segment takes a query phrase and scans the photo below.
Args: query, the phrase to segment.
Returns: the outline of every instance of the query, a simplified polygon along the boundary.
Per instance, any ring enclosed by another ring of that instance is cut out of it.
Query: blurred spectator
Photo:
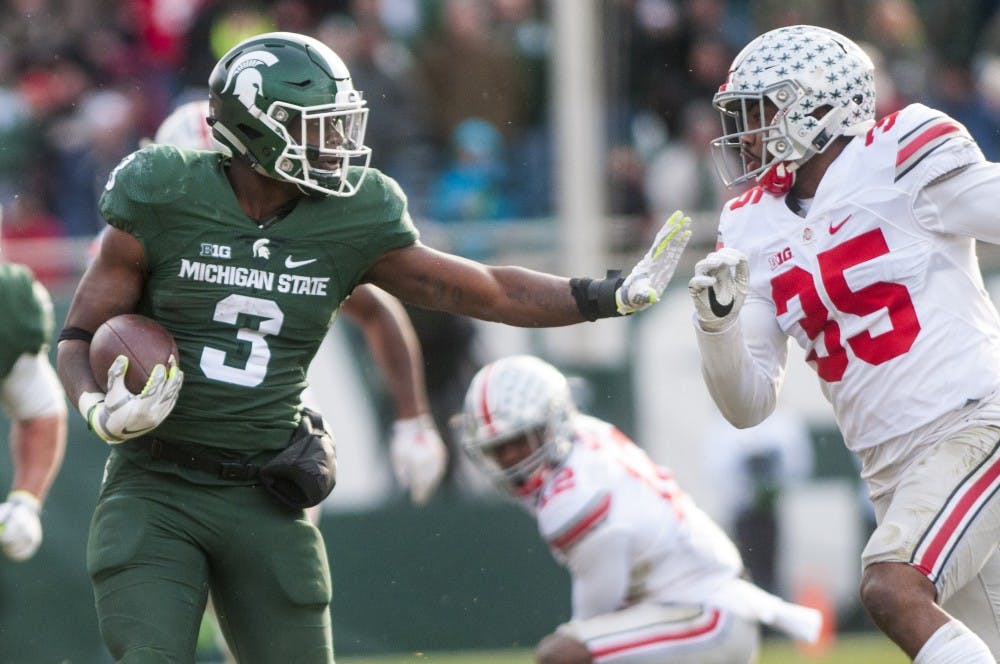
[[[863,34],[865,39],[879,51],[881,63],[876,63],[876,69],[899,97],[896,110],[909,102],[923,97],[928,85],[927,73],[931,60],[931,54],[927,48],[927,40],[916,3],[912,0],[873,0],[868,10]],[[883,105],[887,90],[876,82],[879,100]],[[876,117],[883,117],[878,112]]]
[[[935,68],[933,74],[934,85],[925,103],[947,114],[964,125],[979,145],[987,159],[991,161],[1000,161],[1000,135],[997,128],[997,116],[993,114],[977,87],[969,66],[962,63],[941,62]]]
[[[64,223],[67,233],[74,236],[92,236],[103,227],[103,222],[97,210],[96,203],[111,171],[123,157],[133,150],[140,137],[136,121],[136,106],[133,97],[121,91],[109,89],[91,93],[84,97],[75,113],[51,128],[51,140],[57,153],[53,168],[59,188],[55,201],[55,210]]]
[[[51,290],[60,280],[73,276],[71,266],[58,259],[58,247],[49,241],[65,236],[62,222],[50,212],[41,198],[30,192],[24,192],[2,207],[3,216],[0,237],[3,257],[6,262],[24,264],[31,268],[37,279]]]
[[[438,30],[426,35],[418,51],[418,58],[428,87],[430,116],[436,143],[445,150],[454,130],[463,120],[474,117],[483,119],[498,128],[506,140],[512,140],[522,130],[530,108],[524,73],[518,58],[493,35],[489,4],[477,0],[443,0],[441,24]]]
[[[433,184],[428,201],[428,213],[432,220],[442,222],[479,222],[510,218],[514,215],[513,202],[507,191],[507,177],[503,138],[498,129],[486,120],[471,118],[463,121],[454,129],[452,137],[452,159]],[[461,255],[479,260],[488,259],[489,247],[457,246],[452,249]]]
[[[363,94],[372,112],[369,116],[365,142],[372,148],[372,164],[398,181],[408,196],[411,214],[418,218],[424,215],[426,194],[438,165],[438,156],[433,145],[426,113],[427,105],[426,87],[422,83],[411,52],[403,43],[390,37],[385,31],[378,14],[368,8],[369,0],[353,0],[350,4],[354,18],[343,14],[331,14],[322,20],[315,36],[333,48],[349,68],[355,85]]]
[[[644,172],[643,190],[655,219],[664,219],[677,208],[691,213],[716,214],[725,202],[738,194],[737,190],[726,188],[717,176],[710,144],[721,132],[720,115],[710,106],[698,100],[685,107],[682,114],[681,133],[669,142],[651,158]],[[714,224],[702,224],[691,242],[703,244],[715,240]]]
[[[525,78],[525,104],[524,129],[508,142],[507,161],[510,170],[519,173],[518,185],[512,192],[519,215],[526,217],[550,216],[553,212],[554,171],[552,126],[550,122],[549,67],[552,45],[551,27],[542,0],[493,0],[495,19],[494,29],[507,48],[516,55]]]

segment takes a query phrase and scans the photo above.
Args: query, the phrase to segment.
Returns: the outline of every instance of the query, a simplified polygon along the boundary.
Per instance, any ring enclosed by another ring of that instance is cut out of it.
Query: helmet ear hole
[[[242,123],[238,125],[239,130],[242,132],[252,140],[256,140],[262,137],[263,134],[252,127],[248,125]]]

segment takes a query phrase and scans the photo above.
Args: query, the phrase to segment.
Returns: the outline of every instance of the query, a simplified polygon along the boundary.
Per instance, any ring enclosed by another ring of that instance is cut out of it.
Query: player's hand
[[[10,492],[5,503],[0,504],[0,546],[7,557],[15,561],[26,561],[35,554],[42,541],[42,528],[39,516],[40,502],[36,497],[27,491],[18,490]]]
[[[615,294],[617,309],[620,314],[625,315],[639,311],[657,302],[660,298],[673,275],[683,251],[691,237],[690,218],[678,210],[671,215],[657,234],[652,245],[645,255],[626,278]]]
[[[124,376],[130,359],[124,355],[119,355],[108,370],[108,393],[84,393],[79,399],[79,408],[87,420],[89,427],[109,444],[116,444],[149,432],[157,427],[171,412],[178,398],[184,375],[177,365],[175,358],[171,357],[167,365],[157,364],[153,369],[142,391],[138,394],[131,393],[125,385]]]
[[[711,253],[695,265],[694,275],[689,282],[689,291],[694,302],[700,326],[704,330],[710,332],[719,332],[736,319],[746,297],[749,278],[749,268],[746,256],[737,250],[727,247]]]
[[[416,417],[398,420],[393,424],[390,448],[390,454],[393,471],[400,486],[409,490],[411,501],[417,505],[422,505],[428,501],[435,491],[445,473],[448,457],[447,450],[432,419],[428,414]]]

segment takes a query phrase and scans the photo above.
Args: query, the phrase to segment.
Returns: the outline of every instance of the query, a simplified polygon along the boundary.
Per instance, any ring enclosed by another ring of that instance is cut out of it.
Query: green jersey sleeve
[[[43,352],[50,342],[54,328],[54,318],[52,302],[49,294],[42,284],[35,279],[29,268],[18,264],[0,263],[0,310],[7,312],[0,320],[0,377],[5,377],[21,354]]]

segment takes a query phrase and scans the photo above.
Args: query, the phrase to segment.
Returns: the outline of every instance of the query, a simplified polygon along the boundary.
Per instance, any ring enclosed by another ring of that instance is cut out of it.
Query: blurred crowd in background
[[[548,75],[552,33],[547,0],[9,0],[0,8],[0,190],[4,238],[88,238],[103,226],[95,203],[111,168],[150,135],[176,104],[207,96],[207,78],[217,58],[240,39],[264,31],[285,30],[313,35],[329,45],[345,60],[371,108],[366,142],[373,148],[372,164],[396,178],[407,193],[418,225],[549,219],[554,214],[554,164]],[[848,34],[868,48],[882,76],[878,83],[881,116],[915,100],[937,107],[966,124],[990,160],[1000,159],[1000,0],[604,0],[599,2],[603,36],[602,53],[580,54],[597,67],[606,90],[608,215],[634,218],[639,229],[650,229],[672,209],[713,211],[735,193],[722,190],[713,168],[707,142],[721,131],[710,101],[738,50],[760,32],[793,22],[823,25]],[[451,250],[489,260],[491,245],[473,239]],[[636,246],[646,246],[642,232],[634,234]],[[50,269],[33,264],[44,280]]]

